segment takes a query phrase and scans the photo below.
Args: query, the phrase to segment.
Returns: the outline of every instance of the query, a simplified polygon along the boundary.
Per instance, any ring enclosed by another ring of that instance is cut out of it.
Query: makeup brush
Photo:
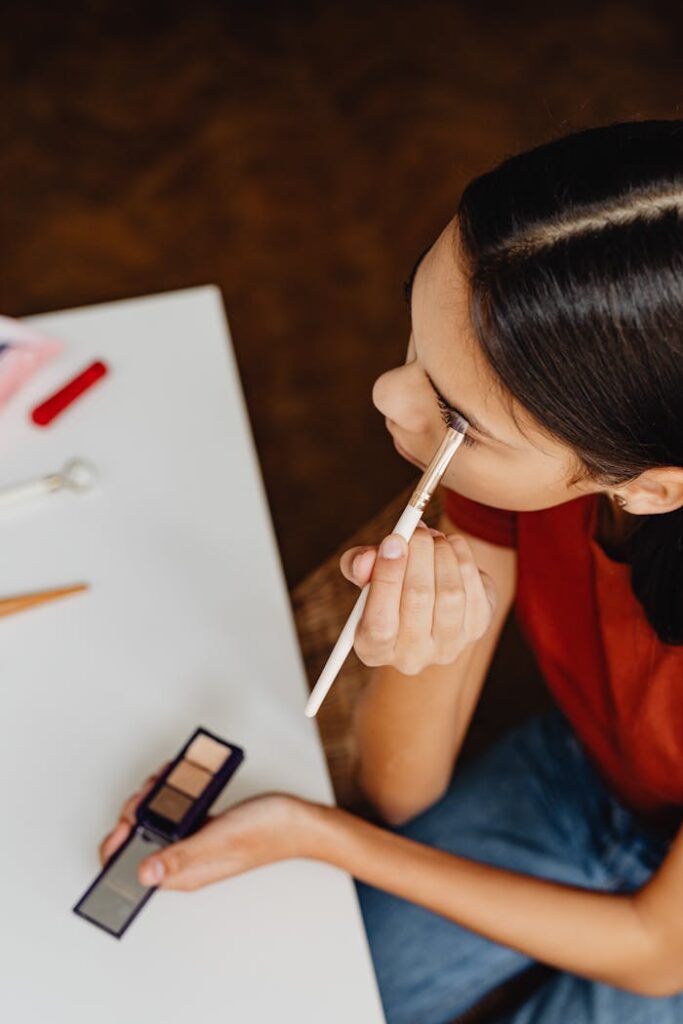
[[[0,599],[0,617],[6,616],[73,594],[89,590],[89,584],[81,583],[66,587],[14,596]]]
[[[407,505],[392,532],[401,536],[409,542],[423,513],[453,456],[463,441],[469,424],[462,416],[452,413],[451,422],[442,441],[433,458],[425,470]],[[356,628],[361,618],[367,599],[370,583],[363,588],[319,677],[309,697],[305,710],[306,717],[314,717],[342,667],[353,646]]]

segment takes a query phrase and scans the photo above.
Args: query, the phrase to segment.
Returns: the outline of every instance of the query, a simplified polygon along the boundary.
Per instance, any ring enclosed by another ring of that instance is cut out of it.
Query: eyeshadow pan
[[[193,802],[190,798],[167,785],[164,786],[154,798],[149,805],[150,809],[160,815],[176,823],[180,822]]]
[[[168,783],[185,794],[197,798],[204,790],[213,777],[211,773],[183,759],[173,770],[168,777]]]
[[[201,733],[191,744],[186,752],[185,757],[200,766],[213,773],[217,772],[224,764],[230,753],[230,748]]]

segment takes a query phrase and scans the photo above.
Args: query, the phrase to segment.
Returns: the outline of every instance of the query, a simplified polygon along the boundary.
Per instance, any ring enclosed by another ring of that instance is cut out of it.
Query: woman
[[[491,988],[539,960],[558,968],[507,1022],[630,1024],[683,1021],[683,121],[614,124],[569,135],[512,158],[470,183],[451,222],[419,261],[406,290],[413,321],[406,362],[379,377],[372,395],[401,453],[418,466],[426,464],[440,440],[451,407],[469,420],[467,440],[444,475],[445,510],[441,531],[417,530],[409,545],[394,535],[379,548],[346,551],[340,569],[360,587],[371,578],[369,599],[356,636],[356,652],[375,671],[356,708],[357,778],[381,821],[376,823],[286,794],[267,794],[237,805],[142,867],[141,880],[188,890],[289,856],[322,859],[352,873],[356,882],[388,1024],[443,1024],[474,1004]],[[512,605],[556,702],[454,773],[453,768],[501,630]],[[100,848],[104,861],[127,835],[138,793],[123,806],[122,819]]]

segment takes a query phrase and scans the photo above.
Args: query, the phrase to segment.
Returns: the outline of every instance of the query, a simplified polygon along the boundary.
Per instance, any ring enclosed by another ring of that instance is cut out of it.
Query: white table
[[[158,891],[119,942],[72,913],[71,907],[98,872],[97,844],[113,824],[122,801],[201,724],[244,747],[247,756],[214,811],[265,790],[278,789],[330,804],[334,799],[316,724],[303,715],[308,690],[219,290],[211,286],[35,317],[28,321],[67,342],[65,354],[44,368],[0,415],[0,486],[51,472],[76,454],[95,463],[103,476],[97,490],[86,495],[58,494],[0,516],[2,552],[1,596],[86,580],[92,591],[0,620],[3,755],[0,948],[0,1001],[5,1019],[13,1024],[198,1022],[368,1024],[384,1020],[352,878],[331,865],[300,859],[273,864],[190,894]],[[98,356],[108,362],[112,372],[45,430],[32,426],[26,412],[40,400]]]

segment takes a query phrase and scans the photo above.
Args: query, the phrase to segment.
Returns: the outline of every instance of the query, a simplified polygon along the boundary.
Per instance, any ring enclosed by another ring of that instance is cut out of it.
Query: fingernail
[[[403,548],[400,539],[392,536],[385,539],[382,543],[380,550],[382,557],[389,559],[396,559],[402,556],[403,552]]]
[[[158,884],[164,878],[164,866],[161,861],[156,859],[148,862],[141,868],[141,878],[144,883],[151,885]]]
[[[426,530],[430,528],[427,525],[423,520],[419,520],[417,524],[417,528],[425,529]]]

